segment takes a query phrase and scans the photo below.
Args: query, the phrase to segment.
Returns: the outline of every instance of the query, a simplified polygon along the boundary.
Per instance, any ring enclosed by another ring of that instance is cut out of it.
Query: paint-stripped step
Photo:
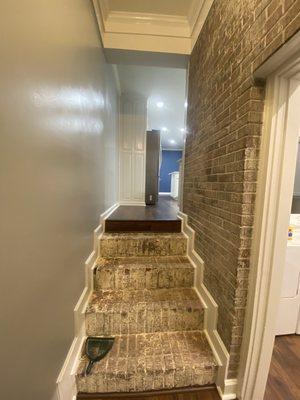
[[[95,364],[90,375],[86,376],[85,371],[87,364],[86,358],[82,356],[76,378],[78,392],[85,393],[101,393],[138,392],[209,385],[215,382],[217,366],[204,333],[200,331],[180,332],[171,332],[134,335],[127,335],[117,336],[112,349],[104,359]]]
[[[108,335],[131,334],[187,330],[203,330],[204,311],[203,307],[196,293],[193,288],[172,288],[174,289],[112,290],[105,290],[94,293],[90,302],[87,308],[85,318],[87,335],[93,336],[102,335]]]
[[[135,289],[155,289],[164,288],[189,287],[193,287],[194,272],[194,268],[190,263],[187,257],[170,256],[162,257],[153,257],[107,258],[99,258],[97,261],[97,266],[94,271],[95,275],[94,280],[95,290],[112,290]]]
[[[166,234],[148,233],[104,233],[100,240],[100,245],[99,252],[102,257],[127,257],[150,256],[185,256],[187,251],[187,238],[181,233],[170,233]]]

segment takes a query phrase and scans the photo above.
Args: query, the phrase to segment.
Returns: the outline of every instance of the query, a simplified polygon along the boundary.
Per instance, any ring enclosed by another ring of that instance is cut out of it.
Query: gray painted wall
[[[73,309],[84,286],[84,262],[92,249],[92,231],[98,224],[100,214],[117,200],[117,122],[117,94],[111,66],[105,63],[91,3],[87,0],[24,0],[20,2],[2,0],[0,6],[0,203],[0,232],[1,274],[0,278],[1,362],[0,384],[1,398],[12,400],[48,400],[54,393],[56,379],[73,338]]]

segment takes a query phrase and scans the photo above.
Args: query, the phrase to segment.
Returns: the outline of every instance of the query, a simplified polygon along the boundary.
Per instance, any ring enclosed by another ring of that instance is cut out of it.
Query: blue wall
[[[182,158],[182,151],[173,151],[163,150],[162,153],[162,160],[160,172],[160,179],[159,192],[170,192],[171,188],[171,176],[168,174],[175,171],[179,171],[179,164],[180,163],[176,162]]]

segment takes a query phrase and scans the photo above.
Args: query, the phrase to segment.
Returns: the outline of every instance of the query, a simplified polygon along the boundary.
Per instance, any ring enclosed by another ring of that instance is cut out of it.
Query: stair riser
[[[76,379],[77,389],[79,392],[92,393],[137,392],[141,392],[155,390],[159,390],[208,385],[215,383],[215,372],[208,371],[206,374],[202,370],[186,371],[181,371],[179,370],[167,372],[163,371],[158,371],[154,374],[152,369],[150,374],[146,367],[143,371],[142,364],[137,372],[133,365],[130,371],[128,371],[126,375],[120,373],[119,375],[113,374],[102,374],[95,377],[81,377],[77,376]],[[154,362],[152,357],[149,357],[148,363],[151,364]],[[120,363],[126,363],[126,359],[120,359]]]
[[[164,309],[155,308],[151,309],[147,308],[147,310],[142,308],[139,310],[135,308],[124,310],[114,313],[110,312],[86,313],[86,331],[88,336],[107,335],[133,334],[158,332],[199,330],[203,329],[203,320],[204,316],[203,309],[179,309],[175,310],[168,306]]]
[[[189,267],[183,267],[181,263],[177,266],[173,265],[170,267],[134,266],[128,265],[125,267],[101,267],[96,272],[94,282],[95,290],[100,290],[141,289],[153,289],[164,288],[187,287],[193,286],[194,273],[194,269]]]
[[[154,237],[148,238],[139,238],[137,233],[137,237],[125,238],[106,238],[100,239],[100,247],[99,251],[101,257],[126,257],[149,256],[185,256],[187,249],[187,240],[184,238],[158,238]]]

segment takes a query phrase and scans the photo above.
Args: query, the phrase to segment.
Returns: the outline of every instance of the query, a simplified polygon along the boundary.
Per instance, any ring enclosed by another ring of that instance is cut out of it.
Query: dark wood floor
[[[178,211],[177,202],[169,196],[160,196],[156,205],[144,206],[121,206],[109,216],[107,220],[170,220],[177,220],[177,213]]]
[[[169,196],[160,196],[157,204],[152,206],[121,206],[106,219],[105,226],[105,230],[108,232],[141,231],[164,232],[181,232],[181,221],[177,216],[178,209],[177,202]]]
[[[280,336],[276,337],[268,380],[264,400],[300,400],[300,335],[288,335],[286,336]]]
[[[99,395],[99,397],[91,395],[86,395],[82,394],[77,396],[77,400],[106,400],[110,398],[110,400],[221,400],[216,389],[207,389],[201,390],[197,390],[187,391],[184,393],[167,393],[169,394],[162,393],[158,393],[154,395],[149,394],[145,395],[139,395],[137,394],[133,396],[117,396],[111,395],[109,398],[108,396],[102,397],[104,396]]]

